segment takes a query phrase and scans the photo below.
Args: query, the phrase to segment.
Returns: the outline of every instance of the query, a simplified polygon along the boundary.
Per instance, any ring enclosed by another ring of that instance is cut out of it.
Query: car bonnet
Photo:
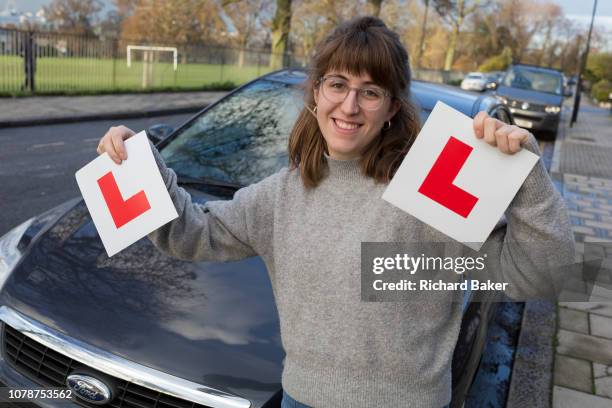
[[[262,260],[256,257],[234,262],[185,262],[168,258],[155,249],[148,239],[144,238],[115,256],[108,258],[85,206],[82,202],[68,212],[32,246],[6,283],[0,295],[0,304],[5,305],[55,330],[121,357],[170,374],[251,400],[254,406],[259,406],[280,389],[280,378],[284,353],[281,346],[277,313],[267,272]]]

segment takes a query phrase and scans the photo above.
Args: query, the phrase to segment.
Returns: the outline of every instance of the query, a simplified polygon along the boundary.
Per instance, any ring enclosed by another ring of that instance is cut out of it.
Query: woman
[[[290,135],[289,150],[291,165],[260,182],[239,190],[232,200],[193,204],[188,193],[177,186],[175,173],[167,168],[154,148],[159,169],[180,216],[148,236],[158,248],[172,256],[187,260],[235,260],[259,254],[267,265],[278,309],[283,347],[287,351],[282,378],[284,407],[444,407],[451,400],[451,358],[460,328],[461,304],[443,300],[425,303],[372,303],[360,301],[360,243],[365,242],[446,241],[443,235],[379,198],[419,131],[418,116],[406,97],[410,82],[408,55],[396,36],[378,18],[363,17],[338,26],[317,48],[306,87],[306,109],[302,111]],[[529,176],[506,213],[508,227],[490,238],[510,260],[516,257],[504,240],[526,241],[535,234],[569,252],[572,241],[563,204],[540,162]],[[479,113],[474,120],[475,134],[508,155],[519,151],[522,145],[536,149],[531,133]],[[134,133],[125,127],[111,128],[99,143],[98,153],[106,152],[118,163],[126,158],[123,141]]]

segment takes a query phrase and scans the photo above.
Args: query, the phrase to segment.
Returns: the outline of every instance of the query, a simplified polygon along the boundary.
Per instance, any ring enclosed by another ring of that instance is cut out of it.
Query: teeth
[[[352,124],[347,122],[342,121],[338,119],[334,119],[336,123],[340,128],[349,130],[354,129],[360,126],[361,125],[356,124]]]

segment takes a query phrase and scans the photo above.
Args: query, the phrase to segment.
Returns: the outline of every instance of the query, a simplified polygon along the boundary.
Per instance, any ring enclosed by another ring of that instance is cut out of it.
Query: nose
[[[358,97],[358,93],[356,89],[351,89],[347,95],[345,99],[341,105],[341,110],[344,114],[349,115],[353,115],[359,112]]]

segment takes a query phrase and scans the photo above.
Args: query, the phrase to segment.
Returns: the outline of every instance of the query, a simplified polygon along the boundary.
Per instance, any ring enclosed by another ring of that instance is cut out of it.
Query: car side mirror
[[[166,138],[168,136],[175,130],[172,126],[165,124],[156,124],[149,127],[146,131],[147,136],[150,141],[155,145]]]

